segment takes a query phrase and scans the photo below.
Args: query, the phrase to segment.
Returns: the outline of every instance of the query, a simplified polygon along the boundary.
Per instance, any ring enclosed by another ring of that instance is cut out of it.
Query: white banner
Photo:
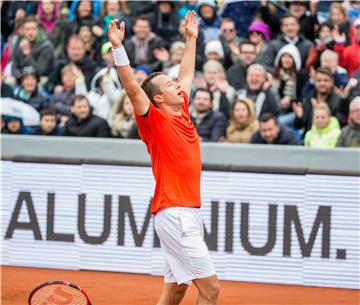
[[[359,289],[360,275],[360,230],[359,177],[308,175],[262,174],[233,172],[203,171],[201,187],[203,200],[202,211],[206,231],[205,238],[220,279],[243,281],[350,288]],[[92,165],[73,165],[26,163],[2,161],[2,226],[3,246],[1,263],[6,265],[115,271],[161,275],[164,261],[157,237],[154,233],[153,224],[149,209],[154,186],[151,168],[139,167]]]

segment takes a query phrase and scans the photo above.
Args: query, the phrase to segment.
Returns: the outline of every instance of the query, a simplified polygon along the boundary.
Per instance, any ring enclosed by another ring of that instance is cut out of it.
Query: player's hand
[[[189,11],[186,13],[185,20],[185,33],[186,37],[190,37],[197,38],[198,36],[198,27],[200,23],[201,19],[202,18],[198,18],[196,21],[196,15],[195,11]]]
[[[111,21],[110,22],[108,30],[108,37],[114,49],[119,48],[122,46],[122,43],[124,39],[125,33],[125,22],[123,21],[121,21],[119,30],[117,27],[117,23],[118,21],[119,20],[115,19]]]

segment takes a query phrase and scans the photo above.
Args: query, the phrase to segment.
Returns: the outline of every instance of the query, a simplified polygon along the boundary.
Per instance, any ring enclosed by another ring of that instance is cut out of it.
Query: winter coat
[[[221,19],[218,15],[217,12],[217,7],[215,1],[211,0],[200,0],[197,2],[198,8],[198,13],[201,18],[201,21],[199,27],[203,32],[204,34],[204,40],[205,44],[210,41],[213,40],[217,40],[219,39]],[[202,5],[207,5],[212,7],[214,11],[214,15],[211,19],[205,18],[201,15],[200,10]]]
[[[162,62],[156,59],[153,53],[154,49],[161,48],[165,46],[163,39],[157,36],[154,37],[154,38],[149,41],[148,57],[148,61],[143,65],[145,65],[153,72],[161,71],[162,69]],[[127,39],[124,44],[124,47],[129,58],[130,64],[134,69],[137,65],[136,62],[136,48],[134,43],[131,39]]]
[[[227,124],[228,124],[227,120],[224,114],[220,112],[210,110],[208,113],[198,125],[195,118],[193,111],[191,115],[191,119],[193,123],[197,130],[199,136],[203,142],[218,142],[221,137],[225,137]]]
[[[346,48],[344,44],[335,44],[334,50],[339,56],[339,65],[346,69],[348,72],[349,77],[352,77],[352,75],[356,70],[360,68],[360,41],[358,42],[354,41],[351,45],[347,47]]]
[[[248,98],[253,100],[255,105],[255,108],[256,118],[258,118],[264,113],[271,113],[276,116],[281,113],[279,112],[281,111],[280,106],[279,96],[274,91],[267,89],[269,90],[263,90],[256,92],[251,92],[246,88],[247,89],[242,89],[238,91],[237,92],[237,97],[240,98]],[[257,107],[262,107],[258,109],[257,108]]]
[[[153,32],[155,33],[165,41],[165,46],[169,49],[172,38],[173,37],[178,33],[179,21],[175,11],[169,14],[163,14],[159,11],[157,10],[149,14],[149,18],[151,23]]]
[[[15,90],[15,99],[20,100],[30,105],[36,109],[39,112],[44,109],[48,108],[50,104],[50,100],[49,99],[41,90],[37,89],[30,96],[26,94],[22,87],[20,87]]]
[[[110,137],[110,128],[105,120],[91,113],[90,113],[88,117],[83,120],[78,120],[72,113],[65,125],[64,136],[69,136],[92,137]]]
[[[248,103],[246,99],[244,102],[248,108],[249,114],[249,118],[245,124],[241,124],[236,121],[231,114],[230,123],[226,132],[226,136],[227,142],[234,143],[250,143],[251,138],[254,133],[258,130],[259,126],[258,122],[255,117],[255,110],[254,103]]]
[[[34,128],[33,128],[31,132],[31,135],[36,135],[53,136],[61,136],[63,133],[63,129],[59,128],[61,127],[56,126],[52,132],[48,134],[45,134],[41,128],[42,127],[38,126]]]
[[[70,111],[72,99],[75,95],[75,90],[70,90],[72,91],[65,91],[54,94],[51,100],[50,106],[51,108],[56,110],[57,114],[69,116],[71,113],[71,109]]]
[[[31,43],[31,54],[25,57],[22,52],[20,45],[23,39],[18,40],[15,47],[13,51],[13,59],[12,72],[15,78],[20,78],[22,69],[26,66],[33,66],[38,76],[49,76],[52,70],[54,61],[54,55],[53,57],[54,49],[52,43],[47,39],[46,35],[42,29],[40,29],[34,42]]]
[[[3,118],[5,125],[3,129],[1,131],[2,134],[15,134],[26,135],[31,133],[31,128],[24,125],[23,119],[18,117],[13,116],[3,115]],[[20,122],[20,126],[19,131],[15,133],[11,132],[8,128],[8,123],[13,120],[16,120]]]
[[[280,125],[280,130],[278,135],[276,139],[270,144],[281,145],[297,145],[298,143],[293,132],[288,128]],[[256,131],[251,138],[251,144],[268,144],[261,136],[260,131]]]
[[[294,127],[298,129],[305,128],[305,132],[311,129],[312,123],[313,111],[312,109],[311,98],[316,98],[317,93],[314,88],[304,97],[302,101],[303,113],[303,117],[301,118],[296,117],[294,123]],[[326,102],[330,109],[333,116],[336,116],[340,123],[343,122],[344,116],[339,110],[339,106],[341,102],[341,97],[335,93],[333,91],[327,98]]]
[[[226,77],[229,83],[235,90],[244,89],[246,86],[246,78],[247,68],[242,65],[240,61],[233,65],[227,70]]]
[[[265,65],[269,71],[273,71],[273,65],[277,54],[283,46],[287,45],[289,43],[282,34],[278,38],[271,41],[270,42],[267,49],[266,50],[263,57],[263,62],[260,63]],[[312,45],[312,42],[306,39],[301,35],[298,38],[298,42],[294,45],[298,48],[301,58],[302,67],[304,67],[308,54],[309,50]]]
[[[337,142],[336,147],[360,147],[360,125],[356,125],[355,123],[351,122],[348,125],[342,128],[341,133],[339,137]]]
[[[335,148],[336,144],[341,132],[339,122],[335,117],[331,117],[329,124],[323,128],[317,128],[313,122],[311,129],[305,135],[304,145],[307,147],[322,148]]]

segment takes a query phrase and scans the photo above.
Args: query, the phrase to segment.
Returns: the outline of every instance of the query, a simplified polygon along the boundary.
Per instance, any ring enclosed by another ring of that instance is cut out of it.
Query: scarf
[[[283,97],[288,96],[291,98],[296,98],[296,85],[295,78],[291,73],[287,73],[284,69],[280,69],[279,74],[279,78],[281,82],[283,85],[282,91],[282,95]]]

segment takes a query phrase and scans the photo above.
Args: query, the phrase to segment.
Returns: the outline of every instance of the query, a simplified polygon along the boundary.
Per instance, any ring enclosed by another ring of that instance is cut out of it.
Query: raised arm
[[[120,78],[122,84],[133,106],[135,113],[139,115],[144,115],[148,110],[150,105],[150,101],[145,93],[135,79],[133,72],[126,55],[125,50],[122,44],[124,39],[125,31],[125,23],[123,20],[120,24],[120,28],[118,29],[116,24],[118,20],[112,20],[109,25],[108,31],[108,35],[109,39],[112,44],[112,48],[116,54],[114,57],[117,71]],[[117,60],[116,56],[121,57]],[[120,61],[120,65],[116,64]]]
[[[186,38],[185,44],[186,44],[183,57],[180,65],[179,78],[179,82],[188,95],[189,96],[191,89],[194,76],[195,67],[196,49],[196,41],[198,34],[198,27],[200,22],[200,18],[196,21],[196,14],[193,10],[192,12],[188,11],[185,17],[185,34]]]

